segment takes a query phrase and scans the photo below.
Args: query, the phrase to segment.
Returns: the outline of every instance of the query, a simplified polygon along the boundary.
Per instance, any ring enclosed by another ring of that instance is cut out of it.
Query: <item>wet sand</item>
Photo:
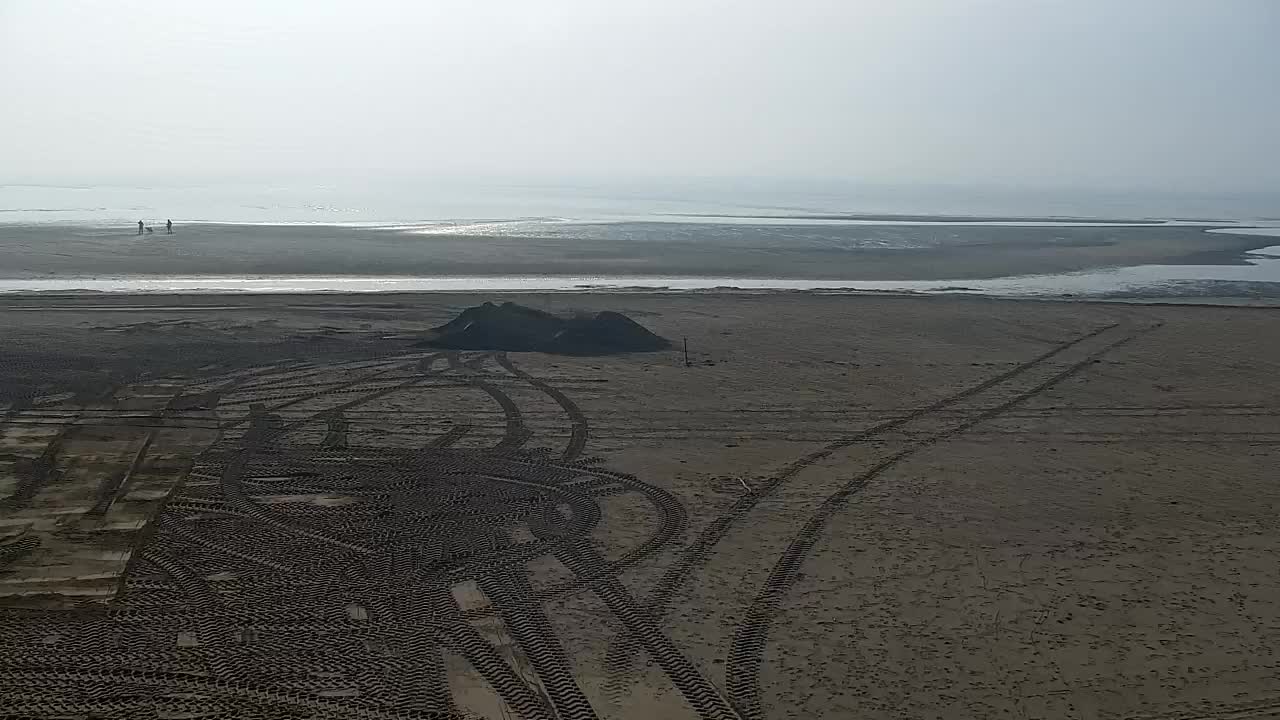
[[[1096,268],[1154,264],[1239,264],[1242,252],[1275,243],[1264,237],[1206,232],[1207,226],[1025,227],[970,225],[718,225],[713,223],[639,222],[613,223],[500,223],[382,229],[357,227],[178,224],[175,234],[136,235],[131,228],[99,228],[65,225],[0,225],[0,273],[10,278],[142,275],[316,275],[456,277],[469,276],[663,276],[854,280],[957,280],[1082,271]]]
[[[0,298],[0,402],[7,406],[0,436],[0,704],[37,717],[107,711],[99,698],[186,713],[192,696],[233,716],[303,707],[381,713],[470,712],[495,719],[517,707],[528,717],[594,713],[614,718],[1265,717],[1276,712],[1274,647],[1280,642],[1276,465],[1280,439],[1280,338],[1275,310],[930,298],[769,295],[558,295],[492,297],[558,311],[616,309],[672,340],[689,339],[690,364],[676,351],[584,359],[527,353],[430,353],[408,347],[415,336],[477,302],[475,295]],[[56,620],[23,608],[63,608]]]
[[[777,213],[773,214],[684,214],[679,217],[725,218],[771,220],[848,220],[870,222],[972,223],[1040,223],[1058,225],[1085,224],[1159,225],[1167,221],[1158,219],[1083,217],[973,215],[899,214],[833,213]],[[1188,221],[1208,224],[1233,222],[1229,220],[1202,218]]]

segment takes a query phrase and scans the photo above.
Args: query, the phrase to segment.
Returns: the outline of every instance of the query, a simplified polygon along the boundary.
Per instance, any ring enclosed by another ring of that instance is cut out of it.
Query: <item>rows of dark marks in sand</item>
[[[418,618],[419,622],[404,625],[396,638],[382,637],[392,648],[390,656],[382,659],[382,673],[378,672],[377,663],[369,663],[360,669],[362,684],[385,703],[407,713],[432,713],[451,714],[457,711],[450,693],[443,652],[447,645],[442,634],[445,618],[454,616],[454,608],[442,602],[448,597],[434,588],[417,587],[412,595],[396,598],[377,592],[357,595],[356,602],[374,617],[370,618],[375,625],[381,619],[407,615]],[[403,575],[385,555],[371,562],[380,572],[391,576]],[[329,588],[325,592],[345,594],[341,588]],[[402,578],[412,583],[414,573],[411,568],[409,576]]]
[[[264,456],[279,456],[280,448],[275,446],[282,438],[285,426],[279,416],[261,407],[250,415],[250,425],[233,456],[228,455],[227,466],[218,475],[219,499],[182,497],[170,507],[181,515],[192,511],[199,515],[213,514],[251,521],[258,537],[262,529],[283,530],[285,534],[300,534],[308,541],[337,546],[339,557],[351,555],[348,551],[358,549],[341,525],[324,527],[324,536],[319,536],[306,524],[296,520],[297,510],[283,516],[244,501],[251,492],[261,491],[245,487],[256,482],[246,467],[252,461],[260,466],[255,472],[260,475],[265,461],[269,471],[280,471],[297,480],[276,484],[275,492],[306,492],[324,488],[324,482],[301,473],[287,474],[297,468],[275,468],[279,460],[264,460]],[[208,664],[205,669],[216,678],[225,678],[228,665],[218,647],[224,618],[220,618],[219,596],[201,582],[200,575],[168,553],[156,550],[138,555],[137,566],[153,577],[164,578],[134,583],[135,588],[148,587],[165,592],[172,586],[185,610],[173,618],[185,618],[196,630],[192,643],[201,648],[198,656],[210,655],[220,667]],[[276,608],[267,612],[240,606],[236,613],[258,623],[271,619],[275,621],[305,621],[319,610],[328,594],[307,590],[317,586],[309,582],[289,582],[281,577],[293,569],[273,560],[273,544],[239,540],[236,547],[196,534],[176,522],[158,541],[168,547],[181,542],[185,555],[192,556],[202,549],[222,559],[248,560],[273,573],[268,575],[271,584],[296,588],[301,594],[292,600],[276,596]],[[242,717],[264,717],[290,714],[298,706],[306,707],[317,715],[331,715],[379,716],[361,711],[365,708],[310,702],[317,688],[329,687],[332,692],[346,692],[342,680],[311,680],[304,684],[270,683],[266,696],[247,702],[235,699],[225,710],[224,715]],[[420,632],[406,640],[407,648],[416,658],[399,677],[408,683],[431,685],[427,688],[413,688],[409,693],[397,687],[404,701],[394,716],[435,716],[440,712],[448,712],[447,689],[439,662],[423,662],[434,656],[421,651]],[[527,717],[542,717],[536,698],[526,689],[508,683],[516,676],[507,671],[505,684],[502,669],[493,665],[495,654],[490,646],[476,647],[474,634],[468,635],[461,622],[448,634],[471,646],[463,655],[481,667],[488,667],[484,674],[495,687],[504,688],[503,697],[514,707],[521,707]],[[69,711],[107,712],[114,716],[136,711],[137,703],[131,700],[83,703],[60,697],[60,691],[48,692],[23,693],[25,707],[39,715],[59,715]],[[127,692],[137,671],[129,670],[124,673],[92,678],[76,692],[109,693]],[[124,621],[131,617],[135,623],[160,618],[147,612],[138,615],[136,610],[128,610],[127,615],[116,612],[114,620]],[[333,662],[312,660],[310,666],[330,674],[352,669],[338,665],[325,670]],[[322,620],[308,622],[308,628],[325,632],[324,625],[332,626],[331,633],[343,630],[343,624]],[[23,685],[23,671],[5,674],[5,679]],[[403,618],[403,625],[418,626],[423,618]],[[458,538],[450,542],[454,548],[469,547],[470,543]],[[296,651],[307,638],[294,638],[291,648]],[[54,676],[40,675],[41,682],[56,684]],[[190,711],[209,710],[207,697],[203,707],[190,707]],[[323,656],[343,656],[336,647]],[[309,692],[289,692],[287,687],[302,688]],[[236,683],[238,691],[247,691],[245,683]],[[238,538],[231,533],[227,538],[235,543]],[[201,541],[182,543],[199,536]],[[164,710],[175,710],[171,702]]]
[[[884,472],[920,452],[943,442],[1028,401],[1082,371],[1104,355],[1157,328],[1158,324],[1127,332],[1053,374],[1043,381],[946,429],[921,439],[881,460],[870,468],[851,478],[825,499],[796,534],[770,572],[764,584],[735,629],[725,668],[727,692],[736,709],[748,720],[757,720],[763,717],[760,683],[760,670],[771,625],[786,594],[798,579],[800,569],[833,516],[843,508],[851,497]],[[1089,338],[1101,335],[1100,331],[1090,334]]]
[[[308,630],[325,632],[336,639],[365,631],[344,622],[334,622],[323,609],[356,592],[358,601],[382,618],[383,632],[394,633],[385,639],[400,648],[395,658],[377,660],[384,666],[382,672],[365,679],[366,672],[341,660],[350,652],[324,642],[315,649],[329,648],[306,663],[309,671],[360,678],[367,690],[381,682],[387,688],[378,695],[383,702],[391,698],[399,717],[436,717],[452,710],[439,653],[441,643],[468,660],[512,708],[517,708],[525,718],[555,717],[542,711],[536,695],[523,685],[487,641],[471,628],[456,609],[437,603],[415,603],[413,598],[433,596],[415,589],[415,577],[429,568],[404,562],[425,549],[420,540],[396,542],[395,537],[411,530],[426,539],[435,537],[444,540],[450,556],[479,558],[458,567],[470,577],[518,560],[514,557],[471,555],[473,544],[465,542],[470,524],[420,523],[412,502],[394,503],[402,509],[399,531],[374,533],[385,540],[359,562],[375,577],[390,581],[391,585],[358,581],[318,586],[309,579],[294,584],[276,575],[272,583],[281,588],[271,598],[267,609],[254,605],[240,607],[235,614],[246,614],[252,623],[304,623]],[[296,481],[272,482],[281,491],[295,493],[323,483],[323,479],[299,474]],[[188,603],[190,622],[219,619],[206,602]],[[275,717],[288,707],[275,701],[271,712],[238,709],[237,717]],[[167,561],[162,569],[181,588],[191,574]],[[305,564],[305,577],[324,573],[325,561]],[[383,485],[390,490],[398,486],[412,494],[417,483],[407,481]],[[465,507],[466,497],[443,501],[442,508]],[[446,455],[431,463],[447,470],[453,464]],[[348,707],[344,716],[365,717],[358,706]],[[341,524],[327,529],[350,541]],[[344,692],[344,681],[333,680],[331,691]],[[315,691],[318,682],[309,680],[298,688]],[[433,508],[439,499],[419,494]],[[298,652],[297,642],[308,638],[294,638],[289,652]],[[346,533],[363,533],[359,527],[348,527]],[[349,555],[338,552],[339,565]],[[201,645],[206,645],[206,633],[200,632]],[[293,585],[292,599],[283,589]],[[273,691],[282,684],[274,681]]]
[[[357,707],[304,692],[245,682],[230,682],[177,672],[130,670],[72,669],[50,669],[37,667],[11,670],[0,681],[0,692],[39,688],[43,691],[11,696],[13,701],[6,700],[5,713],[19,717],[66,717],[70,716],[137,717],[138,703],[133,698],[154,694],[158,699],[148,707],[160,717],[231,717],[247,720],[269,720],[280,717],[359,718],[367,720],[405,720],[410,717],[425,720],[456,720],[457,714],[433,713],[404,713],[398,710],[364,706]],[[114,692],[86,692],[108,687]]]
[[[342,413],[388,395],[423,384],[439,373],[432,370],[432,364],[443,355],[438,353],[426,357],[410,366],[416,368],[420,374],[411,377],[398,383],[367,392],[353,399],[325,409],[308,416],[294,420],[283,427],[282,432],[288,432],[310,423],[319,421],[323,419],[330,424],[329,431],[333,431],[331,423],[327,419],[338,413]],[[484,361],[485,355],[480,355],[464,364],[459,360],[456,367],[475,367],[471,363],[479,364]],[[335,390],[322,391],[318,397],[337,391]],[[277,406],[271,410],[279,410],[282,406]],[[456,355],[451,357],[451,361],[457,360]]]
[[[437,629],[441,642],[468,662],[502,698],[503,702],[521,717],[530,720],[555,720],[555,712],[544,697],[533,689],[532,684],[518,673],[474,626],[468,622],[446,586],[434,585],[429,587],[426,594],[436,609],[434,616],[442,619]]]
[[[506,465],[525,469],[498,475],[483,473],[463,473],[468,477],[544,493],[549,497],[530,512],[522,515],[543,550],[553,552],[577,577],[570,586],[594,590],[631,631],[644,638],[644,647],[652,649],[678,689],[703,718],[735,717],[720,711],[729,709],[727,703],[678,651],[617,583],[615,570],[596,556],[586,536],[600,520],[600,511],[592,493],[625,484],[630,477],[575,465],[550,464],[529,458],[503,458]],[[529,584],[524,567],[508,557],[480,561],[489,570],[475,577],[479,587],[493,604],[486,610],[468,612],[468,617],[477,618],[496,612],[530,664],[549,706],[546,716],[589,719],[597,715],[578,686],[566,654],[542,607],[546,594],[535,591]],[[454,640],[459,652],[475,658],[472,662],[497,687],[517,683],[505,664],[488,655],[488,644],[479,645],[475,633],[462,627]],[[510,705],[527,717],[541,717],[536,708],[528,707],[528,696],[515,687],[513,700],[526,706]]]
[[[586,584],[622,624],[628,634],[664,672],[689,704],[702,720],[738,720],[740,716],[711,681],[704,677],[663,632],[652,615],[632,599],[614,573],[589,544],[579,539],[559,545],[556,557]]]
[[[296,395],[259,397],[252,399],[253,403],[264,403],[274,399],[283,400],[277,404],[270,407],[270,412],[276,412],[301,403],[317,399],[357,387],[383,375],[415,367],[416,362],[398,362],[341,382],[325,384],[306,393]],[[238,420],[228,422],[223,428],[232,428],[247,422],[249,418],[247,416]],[[309,388],[316,388],[314,384]]]
[[[572,479],[559,481],[557,487],[570,498],[586,495],[591,497],[629,492],[637,493],[648,501],[656,514],[657,527],[653,533],[635,546],[627,548],[617,559],[590,565],[590,572],[577,575],[571,580],[554,584],[534,591],[538,602],[549,602],[569,595],[591,590],[595,583],[615,579],[621,571],[653,555],[680,538],[687,528],[687,510],[673,495],[658,486],[643,482],[634,476],[581,463],[549,465],[526,458],[509,458],[505,461],[512,466],[549,467],[570,475]],[[599,519],[598,510],[584,510],[584,518],[575,522],[585,529]],[[497,611],[492,607],[480,607],[467,610],[467,616],[473,618],[489,617]],[[580,498],[576,507],[581,508]]]
[[[169,414],[196,409],[211,409],[222,403],[225,396],[238,392],[252,391],[255,383],[280,372],[274,366],[247,369],[225,377],[224,381],[218,383],[216,378],[201,384],[201,387],[193,392],[181,392],[173,397],[166,406],[165,413]],[[299,371],[286,369],[282,372],[295,373]],[[270,387],[275,384],[269,382]],[[314,371],[318,373],[326,371]],[[305,373],[309,376],[313,373]],[[299,377],[295,374],[291,377]]]
[[[453,426],[447,431],[428,442],[428,447],[438,449],[447,448],[456,443],[468,434],[472,429],[472,425],[468,423],[455,422]]]
[[[503,572],[482,578],[480,587],[493,601],[493,607],[468,613],[472,618],[498,612],[529,659],[551,705],[561,717],[591,718],[595,715],[569,671],[567,659],[542,610],[541,603],[568,592],[589,589],[602,598],[632,636],[655,657],[673,683],[703,718],[735,717],[721,693],[691,665],[617,581],[616,571],[643,558],[678,538],[686,526],[685,508],[669,493],[630,476],[593,467],[590,463],[548,466],[534,459],[511,457],[509,463],[526,466],[526,473],[544,466],[562,473],[568,469],[574,478],[547,478],[534,483],[496,476],[488,479],[520,485],[540,484],[570,509],[571,517],[567,526],[556,506],[543,505],[541,516],[528,518],[534,533],[561,548],[556,555],[574,572],[575,580],[540,592],[530,587],[522,569],[508,566]],[[600,519],[600,510],[590,496],[601,491],[636,491],[647,498],[660,516],[656,533],[612,563],[605,563],[581,540]],[[568,416],[573,427],[569,443],[562,455],[562,462],[579,456],[587,443],[588,423],[580,409],[563,392],[517,368],[504,352],[494,356],[500,366],[551,397]]]
[[[222,430],[247,426],[216,441],[163,501],[156,520],[140,537],[108,612],[29,612],[0,637],[32,638],[29,650],[0,654],[0,696],[31,716],[221,713],[225,717],[446,717],[455,713],[441,651],[464,658],[512,711],[526,718],[594,718],[543,604],[560,592],[593,591],[652,656],[699,715],[708,718],[736,718],[724,696],[682,655],[655,621],[617,581],[616,571],[676,541],[686,528],[685,510],[669,492],[580,458],[587,442],[588,420],[565,394],[501,357],[504,376],[474,374],[487,357],[448,354],[350,369],[340,382],[322,382],[324,371],[306,367],[316,381],[304,395],[279,396],[279,384],[298,384],[287,371],[243,389],[256,372],[198,387],[173,409],[216,411],[225,395],[248,396],[249,413],[222,425]],[[344,447],[348,411],[359,417],[361,405],[422,382],[435,373],[457,373],[457,385],[478,387],[502,407],[507,430],[495,447],[454,449],[447,446],[467,432],[466,425],[417,448]],[[602,518],[598,497],[633,491],[648,499],[659,518],[656,533],[607,563],[587,538]],[[529,434],[523,416],[497,382],[515,378],[553,398],[574,427],[565,451],[521,450]],[[496,616],[515,635],[520,654],[531,662],[535,678],[523,677],[473,623]],[[528,580],[526,563],[550,555],[559,558],[573,578],[556,588],[533,589]],[[449,589],[472,581],[483,591],[491,607],[462,609]],[[292,445],[291,431],[307,423],[322,423],[327,431],[319,446]],[[323,506],[293,499],[307,496],[358,500]],[[386,375],[415,367],[418,374],[388,383]],[[327,407],[313,410],[294,406],[332,396]],[[38,642],[41,636],[62,638],[53,646]],[[448,368],[433,368],[439,358],[448,358]]]
[[[558,717],[568,720],[594,720],[597,716],[575,679],[568,657],[530,586],[523,568],[504,568],[480,579],[479,587],[497,607],[506,627],[524,652]]]
[[[383,388],[338,406],[319,411],[287,425],[275,412],[308,399],[318,399],[340,391],[357,388],[360,384],[390,372],[416,366],[422,375],[396,385],[395,389],[408,387],[432,375],[432,364],[443,355],[436,352],[413,362],[393,361],[342,364],[339,369],[355,364],[358,369],[376,368],[356,379],[335,383],[322,383],[304,398],[292,398],[268,410],[256,400],[242,420],[220,425],[224,430],[248,421],[249,426],[218,478],[224,500],[213,505],[180,496],[184,478],[161,503],[157,517],[162,517],[169,506],[179,511],[220,514],[251,519],[290,535],[298,536],[355,552],[368,552],[365,548],[345,543],[320,530],[276,514],[251,499],[243,486],[242,477],[251,456],[274,444],[290,430],[309,422],[325,420],[329,431],[326,441],[338,446],[345,445],[345,424],[341,414],[343,410],[389,393]],[[216,408],[223,396],[236,392],[279,390],[281,382],[287,383],[332,372],[334,368],[296,370],[291,365],[279,368],[265,367],[239,373],[228,380],[196,395],[178,394],[166,407],[166,413],[189,407]],[[169,537],[253,564],[290,573],[293,564],[278,562],[252,549],[240,551],[215,538],[208,538],[187,530],[180,524],[150,523],[139,538],[139,545],[150,543],[162,527]],[[123,589],[136,564],[132,557],[119,584]],[[285,380],[263,380],[283,374]],[[213,447],[206,453],[212,456],[218,449]]]
[[[646,558],[677,539],[687,528],[687,514],[684,507],[673,495],[659,487],[641,481],[634,476],[594,467],[591,461],[572,465],[585,471],[575,482],[593,485],[597,491],[603,486],[615,485],[620,491],[638,492],[648,500],[658,515],[658,528],[655,533],[637,546],[626,551],[621,558],[597,568],[596,574],[538,592],[538,598],[545,600],[583,589],[599,579],[600,574],[614,574]],[[550,397],[562,410],[572,424],[570,438],[561,455],[561,462],[571,463],[581,457],[589,439],[589,422],[577,404],[559,389],[519,368],[505,352],[495,352],[494,361],[510,374],[521,379]],[[469,429],[469,425],[461,428],[453,428],[463,435]],[[447,434],[438,440],[448,445]]]
[[[30,535],[26,535],[16,540],[0,546],[0,571],[9,565],[21,560],[41,545],[39,538]]]
[[[650,592],[645,605],[653,616],[660,619],[664,617],[676,593],[708,559],[717,543],[725,537],[733,526],[747,515],[762,501],[794,478],[802,471],[841,450],[882,434],[896,430],[909,423],[967,400],[1015,379],[1063,353],[1119,326],[1109,323],[1083,335],[1058,344],[1041,354],[979,383],[900,416],[845,436],[797,459],[765,482],[744,493],[728,510],[717,517],[687,546],[680,552]],[[606,669],[612,696],[622,696],[627,678],[631,677],[630,664],[637,646],[625,637],[612,644],[607,654]]]
[[[337,368],[349,371],[368,371],[391,370],[405,367],[406,363],[404,359],[393,358],[369,362],[358,361],[343,363],[336,366],[331,365],[319,366],[307,365],[298,369],[284,368],[273,372],[271,368],[264,371],[259,371],[246,378],[240,389],[247,391],[270,390],[277,393],[283,390],[313,390],[320,386],[337,384],[342,381],[317,381],[313,379],[332,374]],[[273,380],[267,379],[280,374],[288,375],[282,380]]]
[[[321,712],[341,709],[324,700],[278,687],[260,689],[229,681],[241,663],[224,651],[228,630],[219,615],[224,609],[221,598],[205,579],[172,551],[171,535],[155,530],[156,522],[137,541],[119,588],[126,587],[131,572],[164,579],[137,582],[134,587],[149,587],[160,594],[161,606],[144,600],[131,605],[114,602],[105,613],[90,607],[71,612],[7,609],[0,635],[43,633],[46,641],[32,648],[8,642],[0,677],[3,713],[30,716],[136,716],[139,711],[139,690],[153,697],[141,701],[146,709],[161,716],[208,716],[263,717],[310,708]],[[154,622],[169,623],[184,622],[186,632],[178,632],[180,648],[187,634],[185,654],[157,648],[139,650]],[[217,402],[217,394],[204,391],[172,400],[165,409],[206,406]],[[119,488],[115,482],[99,487],[99,495],[114,494]],[[148,446],[144,442],[129,469],[135,470]],[[156,672],[160,670],[195,671],[208,677]],[[47,459],[54,460],[59,443],[54,442]],[[182,608],[157,611],[166,602]],[[183,688],[200,696],[180,698]],[[223,390],[238,383],[234,380],[220,386]]]
[[[105,516],[108,510],[119,498],[123,490],[127,487],[130,480],[142,466],[143,462],[155,439],[157,430],[149,429],[146,433],[129,466],[123,470],[104,476],[100,482],[95,494],[95,501],[93,506],[82,514],[82,520],[98,520]]]
[[[432,369],[433,363],[443,357],[444,353],[433,353],[417,360],[378,363],[374,371],[349,380],[308,385],[311,391],[303,395],[293,396],[267,408],[264,401],[273,399],[280,400],[280,395],[256,396],[236,402],[250,405],[249,412],[241,418],[219,424],[221,430],[231,429],[248,422],[251,426],[246,434],[256,434],[256,445],[260,447],[277,443],[285,434],[308,424],[324,422],[327,432],[321,444],[331,448],[345,447],[347,424],[344,413],[378,398],[425,383],[441,372]],[[297,404],[349,392],[360,392],[360,386],[385,374],[415,368],[420,373],[398,382],[361,393],[351,400],[313,412],[287,422],[277,413]],[[244,387],[236,387],[236,380],[217,393],[218,398],[233,390],[247,391]],[[483,361],[485,357],[481,355],[460,364],[470,368]],[[272,390],[270,383],[254,386],[255,390]],[[214,404],[204,407],[217,407],[216,398]],[[320,374],[324,371],[317,371],[308,375]]]
[[[363,554],[372,552],[369,548],[339,539],[322,530],[310,527],[294,520],[281,517],[275,512],[253,501],[246,490],[244,483],[246,470],[255,453],[262,451],[263,446],[274,441],[279,431],[270,424],[269,416],[261,413],[253,413],[250,430],[241,438],[241,448],[228,459],[219,479],[222,496],[232,509],[247,517],[280,530],[331,546]]]
[[[14,466],[17,477],[16,486],[9,496],[0,500],[0,511],[20,510],[28,506],[42,487],[57,475],[56,464],[64,443],[79,431],[78,427],[63,422],[64,427],[49,441],[40,455],[34,459]]]
[[[1263,699],[1220,704],[1196,709],[1127,715],[1121,720],[1269,720],[1280,716],[1280,699],[1271,697]]]
[[[309,423],[328,420],[331,415],[364,405],[373,400],[428,382],[443,371],[432,368],[437,361],[449,355],[451,360],[450,367],[477,369],[488,357],[488,353],[480,353],[464,361],[454,353],[433,353],[414,360],[385,361],[366,367],[362,365],[357,369],[374,369],[357,377],[338,381],[316,382],[293,386],[284,386],[265,383],[249,386],[241,383],[263,375],[250,375],[232,381],[225,386],[216,388],[215,401],[232,392],[279,391],[285,387],[305,389],[309,392],[298,394],[255,395],[243,399],[220,403],[220,408],[243,403],[250,406],[249,414],[221,425],[222,429],[234,428],[251,420],[255,412],[276,413],[302,403],[352,392],[361,393],[360,387],[390,373],[413,370],[419,373],[402,380],[373,389],[367,389],[351,400],[293,419],[279,429],[277,436]],[[334,369],[313,371],[306,376],[321,375]],[[273,400],[279,402],[268,407],[266,403]]]

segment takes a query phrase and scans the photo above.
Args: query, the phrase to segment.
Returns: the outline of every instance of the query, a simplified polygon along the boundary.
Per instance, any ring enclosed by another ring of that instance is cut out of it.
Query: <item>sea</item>
[[[0,292],[307,292],[552,291],[785,291],[942,293],[1078,298],[1280,299],[1280,193],[1152,193],[748,180],[688,180],[513,182],[376,178],[323,184],[305,178],[280,181],[33,183],[0,184]],[[1051,257],[1056,250],[1155,243],[1191,249],[1175,262],[1156,264],[1097,263],[1083,269],[1057,268]],[[164,221],[172,219],[176,233],[167,236]]]

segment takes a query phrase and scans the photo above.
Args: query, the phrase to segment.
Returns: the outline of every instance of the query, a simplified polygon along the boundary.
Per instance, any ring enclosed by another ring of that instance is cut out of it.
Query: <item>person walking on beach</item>
[[[173,224],[171,219],[166,220],[166,234],[173,235]]]
[[[144,225],[143,221],[139,220],[137,224],[138,228],[137,234],[141,236],[144,232]]]

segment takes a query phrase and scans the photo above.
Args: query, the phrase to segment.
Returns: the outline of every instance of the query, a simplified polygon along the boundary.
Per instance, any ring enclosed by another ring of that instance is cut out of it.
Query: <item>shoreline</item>
[[[690,299],[770,301],[930,301],[944,305],[957,302],[1067,305],[1274,310],[1280,309],[1280,283],[1274,296],[1259,297],[1201,295],[1105,297],[1003,296],[956,292],[831,291],[718,289],[710,291],[680,291],[664,289],[633,291],[617,289],[558,291],[442,291],[366,293],[341,292],[217,293],[58,293],[0,294],[0,310],[37,312],[56,311],[99,312],[143,311],[152,312],[207,312],[269,308],[328,310],[342,309],[401,310],[424,304],[456,303],[459,307],[487,300],[535,303],[541,300],[558,303],[580,300],[594,305],[609,299],[647,301]]]
[[[508,236],[477,225],[470,236],[457,228],[424,234],[412,228],[198,224],[181,226],[177,234],[136,235],[107,228],[0,225],[0,264],[11,277],[0,278],[0,297],[6,298],[303,295],[328,298],[351,296],[529,294],[566,295],[744,295],[945,296],[1151,303],[1276,304],[1280,298],[1280,227],[1204,225],[1019,227],[955,225],[771,226],[626,222],[615,224],[559,225],[515,222]]]
[[[1037,215],[1028,216],[1002,215],[928,214],[898,213],[823,213],[737,214],[689,213],[685,214],[671,214],[672,217],[686,217],[710,219],[783,220],[824,220],[899,223],[984,224],[1028,223],[1074,225],[1133,225],[1138,226],[1189,223],[1200,225],[1232,225],[1252,221],[1221,218],[1133,218]]]
[[[485,274],[444,276],[326,274],[166,275],[157,274],[45,276],[20,278],[0,278],[0,297],[104,297],[117,295],[147,297],[182,295],[233,296],[262,295],[361,296],[522,293],[545,294],[674,294],[766,294],[956,296],[1150,302],[1164,300],[1183,302],[1212,297],[1221,303],[1280,299],[1280,245],[1256,245],[1275,236],[1251,234],[1238,236],[1249,248],[1242,251],[1206,250],[1161,264],[1095,268],[1082,271],[986,278],[951,277],[923,280],[778,277],[739,277],[683,275],[513,275]]]
[[[178,225],[176,234],[137,235],[125,229],[0,225],[0,267],[9,279],[128,277],[346,276],[351,277],[598,277],[772,278],[830,283],[966,281],[1034,275],[1047,275],[1144,265],[1247,264],[1246,252],[1268,245],[1266,234],[1234,232],[1247,228],[1212,226],[1074,226],[1028,227],[956,225],[738,225],[625,222],[613,224],[510,223],[426,231],[327,226]]]

